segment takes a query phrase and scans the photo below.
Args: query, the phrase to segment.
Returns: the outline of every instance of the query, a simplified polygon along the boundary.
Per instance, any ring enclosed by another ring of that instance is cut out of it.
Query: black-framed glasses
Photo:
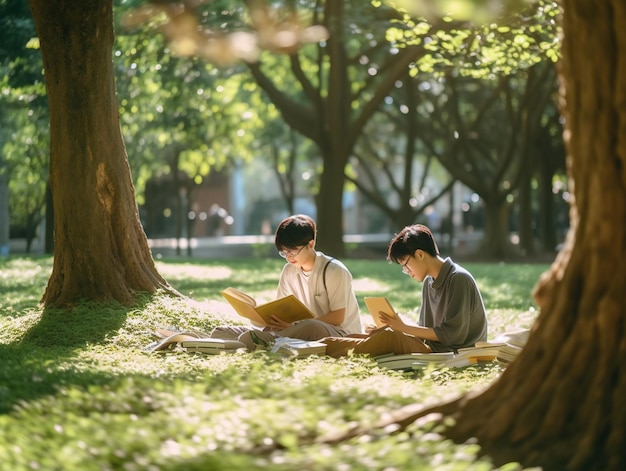
[[[402,270],[403,273],[408,275],[409,273],[410,275],[411,270],[408,266],[408,264],[410,261],[412,257],[410,255],[405,262],[401,264]]]
[[[302,250],[309,244],[304,244],[299,250],[295,251],[288,251],[282,250],[278,252],[279,254],[282,258],[294,258],[302,252]]]

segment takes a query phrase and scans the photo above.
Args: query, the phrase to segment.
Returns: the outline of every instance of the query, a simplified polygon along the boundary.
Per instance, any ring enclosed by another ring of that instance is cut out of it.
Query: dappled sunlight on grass
[[[26,310],[19,313],[15,311],[16,317],[11,316],[11,312],[5,313],[6,317],[0,318],[0,344],[5,344],[18,341],[32,328],[41,320],[41,311],[37,310]]]
[[[52,259],[47,257],[37,258],[6,258],[0,257],[0,318],[7,315],[14,316],[20,316],[22,310],[37,308],[41,299],[52,269]]]
[[[41,276],[48,277],[52,269],[52,257],[40,257],[28,258],[10,257],[8,258],[0,258],[0,264],[1,270],[0,275],[0,279],[10,278],[16,281],[34,281]]]
[[[471,264],[466,267],[475,277],[484,299],[487,309],[514,308],[524,312],[536,306],[532,296],[532,291],[541,274],[547,269],[548,265],[536,264],[508,264],[504,263],[492,264],[482,263],[484,264]]]
[[[379,280],[374,279],[365,277],[367,278],[358,278],[353,281],[353,286],[356,292],[368,292],[373,293],[377,292],[382,293],[389,291],[389,285]]]
[[[162,276],[170,281],[175,280],[189,278],[195,278],[207,280],[226,280],[232,277],[233,271],[229,266],[201,266],[190,264],[178,264],[158,262],[157,261],[156,266]]]
[[[34,289],[16,261],[11,262],[15,280],[0,279],[2,294],[10,292],[9,314],[0,315],[0,406],[0,442],[12,446],[0,446],[3,468],[20,471],[31,469],[223,469],[245,471],[252,469],[334,471],[338,470],[419,469],[482,471],[492,469],[488,461],[476,458],[478,449],[472,445],[455,445],[445,440],[428,420],[410,425],[406,432],[395,434],[373,428],[381,418],[405,405],[429,406],[490,385],[505,369],[497,361],[460,369],[434,368],[404,373],[382,369],[370,358],[355,356],[338,359],[314,356],[292,359],[261,351],[208,355],[186,352],[179,346],[162,353],[147,354],[143,348],[155,339],[154,328],[165,327],[208,332],[217,325],[245,323],[219,294],[227,285],[242,289],[260,299],[273,299],[283,260],[204,260],[194,263],[158,261],[159,272],[188,298],[172,297],[161,293],[141,296],[133,307],[85,302],[70,312],[56,312],[47,320],[38,309],[24,307],[21,292],[29,300],[43,293],[51,261],[45,259],[39,272],[31,260],[24,260],[25,274],[38,273]],[[535,268],[480,264],[472,266],[485,294],[492,337],[511,328],[529,327],[536,316],[530,295]],[[370,320],[361,300],[367,295],[386,295],[400,312],[416,315],[421,301],[421,285],[401,273],[397,266],[380,261],[348,260],[364,320]],[[314,440],[352,430],[356,427],[373,430],[338,445],[317,444]]]
[[[489,339],[492,339],[503,333],[523,329],[527,329],[531,327],[539,314],[538,310],[532,308],[525,311],[521,311],[513,309],[488,309],[487,314],[489,325]]]

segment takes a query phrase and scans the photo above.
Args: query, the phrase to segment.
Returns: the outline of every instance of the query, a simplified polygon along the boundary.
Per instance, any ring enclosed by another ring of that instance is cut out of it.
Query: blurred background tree
[[[149,238],[172,237],[178,254],[191,254],[191,238],[211,235],[208,207],[215,204],[235,218],[227,233],[244,234],[272,233],[274,224],[288,212],[311,211],[320,224],[319,248],[337,254],[344,252],[343,234],[377,232],[384,236],[414,221],[441,224],[441,237],[462,255],[463,238],[477,239],[481,256],[500,259],[545,252],[554,254],[567,226],[567,194],[560,120],[556,107],[554,4],[548,2],[531,5],[522,17],[504,16],[496,23],[481,26],[461,20],[419,18],[382,5],[359,2],[314,2],[255,3],[256,14],[237,1],[201,2],[195,6],[122,0],[115,4],[116,41],[113,55],[120,108],[120,120],[142,222]],[[11,224],[17,228],[27,218],[12,209]],[[19,201],[20,186],[14,184],[12,201]],[[238,183],[244,173],[254,180]],[[45,117],[46,107],[35,113]]]

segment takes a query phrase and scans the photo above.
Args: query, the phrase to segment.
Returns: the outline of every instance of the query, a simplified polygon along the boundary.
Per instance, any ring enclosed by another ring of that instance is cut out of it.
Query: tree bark
[[[535,254],[535,246],[534,223],[532,199],[532,184],[530,176],[528,174],[524,181],[520,182],[518,207],[519,207],[518,219],[519,249],[521,255],[526,256],[531,256]]]
[[[159,288],[175,292],[156,270],[139,217],[126,153],[120,130],[112,60],[113,34],[112,0],[69,0],[58,2],[43,0],[29,0],[39,37],[44,66],[50,113],[50,184],[53,198],[55,251],[53,269],[42,301],[45,306],[68,307],[82,299],[106,301],[115,300],[128,305],[138,292],[154,292]]]
[[[557,239],[555,219],[556,215],[554,195],[552,189],[554,173],[550,158],[544,155],[544,157],[539,159],[538,174],[539,186],[538,198],[539,200],[539,224],[541,232],[541,239],[544,250],[553,251],[558,244]]]
[[[496,465],[516,460],[527,466],[541,466],[545,470],[616,471],[626,469],[626,358],[624,295],[626,286],[626,59],[626,4],[621,0],[590,2],[584,0],[563,0],[563,52],[560,74],[570,185],[574,198],[571,208],[571,225],[565,247],[536,287],[535,297],[541,311],[526,347],[491,388],[466,402],[456,413],[456,425],[448,430],[448,436],[460,442],[475,436],[485,453],[492,456]]]
[[[480,253],[487,258],[504,259],[510,258],[514,253],[513,247],[509,239],[509,205],[504,198],[494,198],[494,200],[485,200],[485,234],[480,247]]]
[[[330,0],[325,4],[325,16],[329,23],[330,36],[328,40],[329,73],[328,78],[328,98],[325,104],[322,125],[326,142],[320,146],[324,164],[320,180],[320,190],[317,196],[317,224],[320,229],[317,240],[318,246],[329,254],[341,258],[346,254],[343,242],[343,200],[344,174],[351,147],[345,144],[350,125],[350,90],[347,72],[347,55],[345,50],[343,29],[344,15],[344,5],[342,1]]]

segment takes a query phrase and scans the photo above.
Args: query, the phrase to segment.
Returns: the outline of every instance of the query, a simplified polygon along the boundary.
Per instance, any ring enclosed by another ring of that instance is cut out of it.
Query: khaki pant
[[[330,337],[319,340],[327,345],[326,354],[332,357],[337,358],[348,354],[352,350],[354,354],[367,354],[373,356],[388,354],[429,353],[432,351],[430,347],[424,343],[424,341],[418,338],[388,329],[384,329],[376,332],[370,335],[339,337]]]

